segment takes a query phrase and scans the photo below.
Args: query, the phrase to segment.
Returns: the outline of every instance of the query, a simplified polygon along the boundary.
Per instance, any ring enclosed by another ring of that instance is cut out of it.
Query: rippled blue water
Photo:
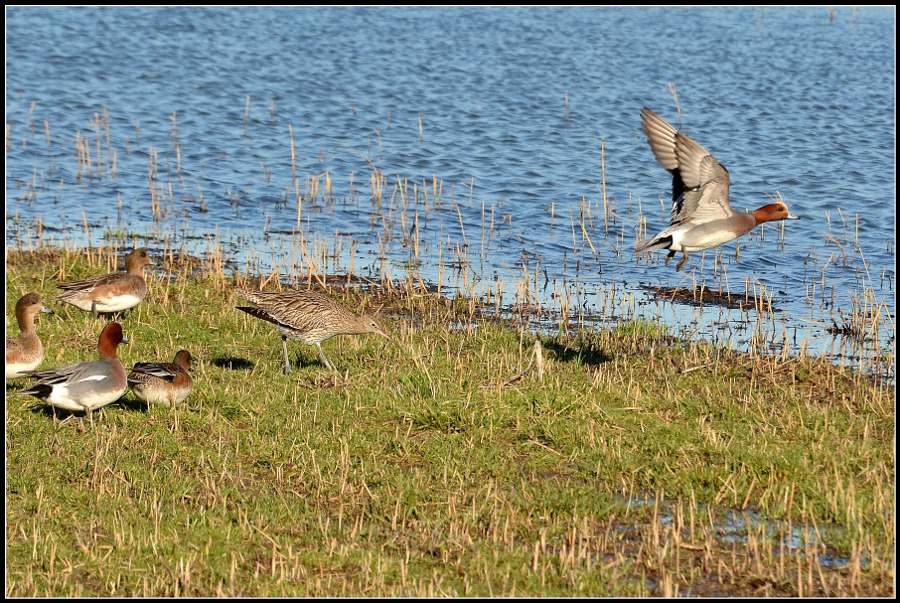
[[[427,280],[484,294],[503,282],[504,302],[528,301],[520,289],[525,273],[532,276],[531,294],[550,309],[602,314],[611,295],[635,313],[657,316],[692,334],[747,347],[761,330],[768,347],[857,356],[824,330],[863,309],[880,315],[879,346],[893,351],[895,300],[895,14],[892,8],[835,9],[817,8],[65,8],[23,7],[7,10],[7,245],[27,245],[43,224],[42,237],[88,244],[81,219],[87,218],[95,246],[104,231],[159,236],[177,248],[202,249],[204,233],[216,233],[240,264],[248,254],[262,271],[280,265],[284,277],[293,274],[298,239],[317,249],[332,272],[353,267],[374,277],[404,278],[411,264]],[[670,177],[655,161],[640,127],[640,107],[649,106],[707,148],[731,171],[733,207],[753,210],[778,191],[801,219],[778,228],[767,227],[734,243],[692,257],[684,274],[661,261],[636,260],[633,250],[643,218],[650,235],[666,226]],[[658,301],[646,287],[695,284],[719,290],[763,292],[780,311],[774,318]],[[334,198],[305,197],[297,236],[298,213],[291,161],[292,138],[301,195],[309,178],[329,174]],[[374,166],[388,178],[381,205],[373,205],[370,181]],[[150,184],[170,197],[162,220],[151,215]],[[77,135],[90,139],[92,170],[78,165]],[[401,197],[395,184],[406,181],[419,200]],[[438,180],[441,204],[422,194]],[[418,258],[409,235],[418,213]],[[108,116],[109,136],[97,128],[97,116]],[[97,143],[105,172],[97,178]],[[604,221],[603,180],[610,210]],[[116,174],[108,174],[114,151]]]

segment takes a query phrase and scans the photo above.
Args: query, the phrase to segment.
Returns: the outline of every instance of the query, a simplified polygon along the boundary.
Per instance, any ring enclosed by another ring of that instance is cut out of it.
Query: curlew
[[[282,336],[285,363],[284,368],[285,375],[291,372],[286,342],[288,338],[299,340],[304,343],[317,346],[321,361],[332,371],[338,373],[322,351],[321,342],[336,335],[347,334],[352,335],[370,333],[378,334],[397,344],[378,324],[370,315],[357,315],[328,296],[314,291],[300,290],[281,292],[262,292],[237,290],[237,296],[253,303],[256,307],[237,306],[237,308],[251,315],[274,324]]]

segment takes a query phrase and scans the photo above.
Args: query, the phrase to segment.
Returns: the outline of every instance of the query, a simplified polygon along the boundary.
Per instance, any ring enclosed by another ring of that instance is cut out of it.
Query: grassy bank
[[[894,388],[821,360],[753,358],[700,343],[678,341],[654,324],[628,322],[611,331],[540,337],[541,374],[535,361],[535,336],[507,323],[478,318],[474,304],[450,301],[421,290],[359,292],[334,285],[329,292],[355,310],[380,309],[380,319],[402,350],[376,336],[338,337],[322,345],[342,375],[336,379],[318,360],[315,348],[289,341],[289,353],[303,365],[290,376],[282,375],[281,339],[272,326],[235,310],[234,287],[257,284],[172,257],[151,277],[149,298],[121,319],[130,344],[119,347],[123,363],[170,360],[181,347],[194,355],[192,410],[143,407],[130,392],[90,422],[77,415],[59,423],[31,397],[12,396],[30,380],[6,383],[7,596],[490,596],[756,595],[885,596],[894,595]],[[58,315],[39,317],[37,330],[48,351],[42,370],[96,357],[96,341],[105,319],[51,301],[57,282],[113,270],[115,262],[105,255],[7,252],[7,323],[18,296],[37,290]]]

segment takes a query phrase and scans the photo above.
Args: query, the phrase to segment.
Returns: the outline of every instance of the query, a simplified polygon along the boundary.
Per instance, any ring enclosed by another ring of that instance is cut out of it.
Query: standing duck
[[[172,363],[158,363],[146,362],[136,363],[129,374],[127,380],[137,398],[148,404],[155,403],[167,406],[174,406],[184,401],[192,390],[193,382],[188,372],[191,367],[191,356],[188,351],[182,349],[177,352]]]
[[[125,368],[117,357],[117,347],[119,343],[127,342],[123,335],[122,326],[117,322],[110,322],[103,328],[98,341],[98,349],[101,360],[82,362],[50,370],[29,373],[38,379],[32,386],[19,393],[35,396],[51,406],[65,410],[86,412],[90,417],[93,411],[119,399],[125,392],[127,385]]]
[[[126,272],[101,275],[57,285],[64,293],[52,299],[69,303],[83,310],[92,312],[95,318],[100,312],[109,313],[122,311],[137,306],[147,294],[148,290],[144,275],[144,267],[151,263],[148,251],[142,248],[131,251],[125,258]]]
[[[50,309],[45,307],[39,294],[32,292],[21,297],[16,304],[15,311],[16,318],[20,332],[20,337],[16,338],[6,337],[6,379],[22,376],[26,373],[34,370],[42,363],[44,356],[44,348],[35,331],[34,318],[40,312],[53,313]]]

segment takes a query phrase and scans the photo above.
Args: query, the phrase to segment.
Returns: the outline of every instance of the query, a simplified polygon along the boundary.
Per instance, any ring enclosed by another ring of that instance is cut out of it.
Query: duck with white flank
[[[95,318],[100,313],[118,312],[135,307],[141,302],[148,292],[147,284],[144,278],[144,267],[151,263],[148,251],[144,249],[134,249],[125,258],[126,272],[101,275],[57,285],[64,293],[52,299],[69,303],[83,310],[92,312]]]
[[[129,342],[123,335],[122,326],[117,322],[109,322],[102,331],[98,341],[99,361],[82,362],[54,369],[30,373],[37,381],[28,388],[18,393],[35,396],[53,407],[75,412],[86,412],[93,422],[92,411],[118,400],[125,392],[127,385],[125,368],[117,357],[117,345]]]
[[[688,258],[688,253],[712,248],[744,235],[760,224],[769,221],[799,218],[790,213],[785,203],[778,201],[747,213],[734,213],[729,202],[730,177],[727,169],[702,147],[690,138],[678,132],[668,123],[647,107],[641,110],[643,128],[657,161],[673,175],[671,225],[651,239],[639,242],[634,249],[637,253],[668,249],[667,264],[677,252],[683,252],[683,257],[676,266],[676,271],[681,271]]]

